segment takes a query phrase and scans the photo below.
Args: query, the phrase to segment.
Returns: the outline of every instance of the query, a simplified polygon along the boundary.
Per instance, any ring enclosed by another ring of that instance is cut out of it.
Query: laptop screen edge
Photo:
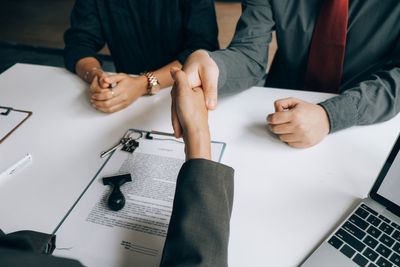
[[[400,206],[396,204],[379,194],[378,191],[391,166],[400,150],[400,134],[399,134],[396,141],[391,150],[375,182],[369,194],[369,197],[376,201],[387,208],[390,211],[398,216],[400,216]]]

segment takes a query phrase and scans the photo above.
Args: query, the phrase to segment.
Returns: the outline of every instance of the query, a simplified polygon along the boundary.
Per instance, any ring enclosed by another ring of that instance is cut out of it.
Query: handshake
[[[189,159],[198,157],[202,158],[206,158],[210,155],[209,142],[210,137],[207,119],[207,110],[212,110],[216,108],[217,102],[219,69],[215,62],[211,58],[206,51],[198,50],[190,55],[185,63],[183,71],[173,68],[171,70],[172,77],[175,83],[171,92],[172,98],[172,123],[176,138],[183,136],[186,146],[186,157]],[[312,146],[320,142],[330,132],[330,124],[327,114],[322,106],[310,103],[294,98],[286,98],[275,101],[274,106],[275,112],[266,117],[269,130],[290,146],[298,148],[303,148]]]
[[[171,93],[172,100],[171,111],[171,118],[175,136],[176,138],[183,137],[185,144],[185,150],[186,160],[200,158],[211,160],[210,135],[208,121],[208,112],[203,91],[201,87],[192,88],[185,72],[177,68],[171,68],[171,75],[174,81],[174,84]]]

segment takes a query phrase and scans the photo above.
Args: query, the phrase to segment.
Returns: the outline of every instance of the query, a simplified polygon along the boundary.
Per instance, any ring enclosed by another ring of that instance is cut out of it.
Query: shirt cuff
[[[219,173],[223,178],[228,177],[228,179],[233,177],[234,172],[233,168],[230,167],[221,163],[216,162],[211,160],[203,159],[190,159],[183,164],[179,175],[180,176],[184,174],[189,174],[187,173],[193,174],[199,171],[201,172],[201,176],[206,176],[211,174],[212,173]],[[191,177],[191,176],[195,177],[197,175],[187,175],[187,177]]]
[[[74,73],[76,73],[75,69],[76,67],[77,62],[81,59],[87,57],[93,57],[97,59],[99,61],[100,65],[102,65],[102,61],[99,54],[92,50],[84,47],[76,47],[72,48],[70,47],[66,47],[64,51],[64,59],[65,67],[70,71]]]
[[[324,108],[328,116],[330,124],[330,134],[335,132],[352,126],[357,124],[358,118],[358,114],[357,110],[356,101],[353,96],[347,94],[343,94],[329,99],[319,104]]]
[[[219,53],[223,50],[217,50],[219,51],[211,52],[207,51],[209,55],[214,61],[218,67],[219,71],[218,82],[218,89],[222,88],[225,84],[227,79],[227,72],[225,64],[223,58],[223,54]]]

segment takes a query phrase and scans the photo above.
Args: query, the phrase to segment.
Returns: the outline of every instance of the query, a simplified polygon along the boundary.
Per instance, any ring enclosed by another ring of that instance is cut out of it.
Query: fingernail
[[[208,99],[206,103],[207,107],[210,109],[211,109],[215,108],[216,104],[215,100],[211,99]]]

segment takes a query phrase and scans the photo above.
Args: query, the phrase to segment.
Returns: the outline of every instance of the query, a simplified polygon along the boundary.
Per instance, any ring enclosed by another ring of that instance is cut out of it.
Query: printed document
[[[132,153],[118,150],[110,157],[108,161],[86,190],[56,231],[57,240],[54,255],[76,259],[88,267],[116,267],[131,266],[152,267],[159,266],[172,210],[177,175],[184,161],[184,144],[176,139],[150,140],[142,138],[139,142],[139,147]],[[111,191],[111,186],[103,186],[102,177],[131,173],[132,181],[120,186],[126,200],[125,207],[118,211],[112,211],[107,206],[107,198]],[[225,143],[212,143],[212,156],[214,161],[219,161],[224,149]]]

